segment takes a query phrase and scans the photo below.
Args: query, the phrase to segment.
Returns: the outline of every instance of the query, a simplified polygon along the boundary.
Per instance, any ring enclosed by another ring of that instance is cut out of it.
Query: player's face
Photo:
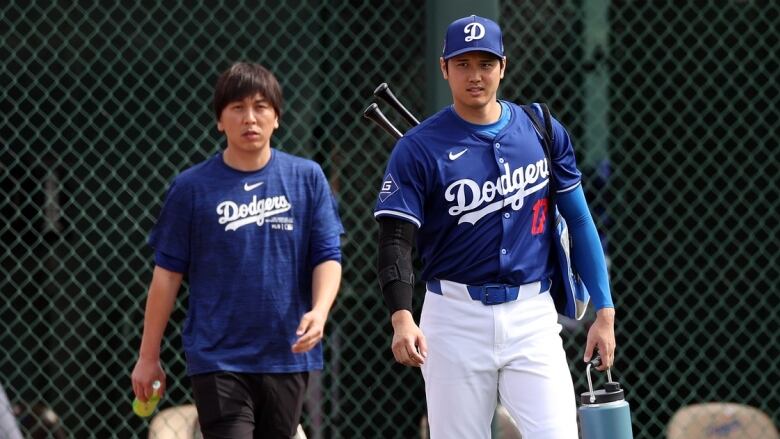
[[[440,60],[442,73],[449,84],[456,108],[461,108],[475,110],[483,109],[496,101],[496,95],[499,84],[504,75],[506,61],[498,59],[494,55],[484,52],[474,51],[453,57],[446,61]]]
[[[223,132],[227,139],[227,146],[238,152],[260,152],[269,146],[272,132],[279,127],[278,116],[270,103],[258,92],[253,96],[249,96],[241,100],[229,103],[222,111],[217,126],[219,131]]]

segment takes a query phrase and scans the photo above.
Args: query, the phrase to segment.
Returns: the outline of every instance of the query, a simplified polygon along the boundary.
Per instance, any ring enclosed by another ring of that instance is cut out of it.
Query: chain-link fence
[[[48,421],[41,407],[53,408],[67,437],[145,437],[149,424],[132,415],[129,373],[135,361],[152,258],[145,241],[171,177],[221,148],[209,103],[216,74],[237,59],[261,62],[277,73],[285,93],[285,111],[274,144],[279,148],[321,162],[339,199],[345,228],[343,286],[326,330],[326,370],[314,379],[302,422],[310,438],[418,437],[425,402],[419,372],[394,364],[389,348],[391,329],[376,283],[373,267],[376,227],[370,213],[392,141],[359,117],[376,85],[387,80],[414,112],[423,114],[426,70],[438,60],[425,58],[426,35],[426,9],[412,1],[290,2],[182,2],[163,6],[154,2],[5,2],[0,8],[0,74],[2,214],[0,332],[0,383],[16,407],[26,435]],[[618,360],[613,372],[627,388],[636,438],[664,438],[670,418],[683,407],[700,402],[726,401],[755,407],[780,424],[778,241],[779,183],[778,33],[780,5],[770,0],[663,1],[550,0],[499,3],[509,63],[501,94],[512,101],[546,101],[573,135],[591,207],[606,246],[617,313]],[[166,333],[162,357],[169,375],[169,391],[160,408],[191,402],[178,333],[187,304],[184,290]],[[589,318],[563,332],[578,392],[586,390],[581,358]],[[736,429],[733,418],[710,416],[707,429]]]

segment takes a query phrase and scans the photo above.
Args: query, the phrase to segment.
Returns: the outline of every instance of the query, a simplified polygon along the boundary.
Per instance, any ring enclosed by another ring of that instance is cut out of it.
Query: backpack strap
[[[557,186],[553,171],[553,167],[552,154],[554,141],[550,111],[544,102],[539,104],[523,105],[521,107],[530,119],[536,130],[543,139],[542,146],[548,162],[550,187],[549,190],[549,195],[551,207],[555,205],[554,198]],[[540,121],[537,111],[533,107],[538,106],[541,110],[544,122]]]

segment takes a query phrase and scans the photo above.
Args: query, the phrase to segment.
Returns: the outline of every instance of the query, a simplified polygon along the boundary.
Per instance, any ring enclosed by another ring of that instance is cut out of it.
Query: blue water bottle
[[[589,391],[581,394],[581,405],[578,410],[582,439],[633,439],[631,419],[629,405],[624,396],[624,392],[620,384],[612,380],[611,373],[607,368],[608,382],[604,383],[604,388],[594,391],[590,371],[591,367],[597,367],[602,360],[597,355],[588,365],[586,371]]]

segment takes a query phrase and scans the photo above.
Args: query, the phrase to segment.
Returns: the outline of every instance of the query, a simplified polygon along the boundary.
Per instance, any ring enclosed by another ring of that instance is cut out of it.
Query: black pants
[[[201,430],[205,439],[289,439],[294,436],[301,417],[303,401],[307,386],[309,373],[249,374],[222,372],[198,375],[190,377]]]

